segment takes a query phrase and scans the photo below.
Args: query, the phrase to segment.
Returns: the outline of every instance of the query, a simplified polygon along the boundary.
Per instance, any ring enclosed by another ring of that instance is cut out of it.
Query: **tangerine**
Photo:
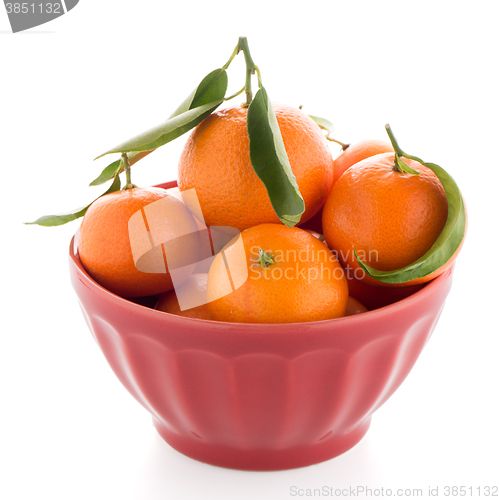
[[[280,224],[262,224],[243,231],[239,236],[231,241],[215,258],[209,270],[207,293],[208,299],[212,300],[208,306],[213,319],[221,321],[252,323],[281,323],[315,321],[336,318],[344,315],[347,303],[348,291],[347,281],[340,263],[324,244],[308,232],[299,228],[289,228]],[[237,284],[230,293],[226,294],[229,270],[232,282]],[[244,251],[243,259],[237,254]]]
[[[349,316],[359,314],[365,312],[369,311],[368,310],[363,304],[353,297],[349,295],[347,302],[346,310],[345,312],[345,316]]]
[[[389,142],[380,140],[374,140],[368,139],[350,145],[346,145],[344,150],[342,152],[334,161],[334,177],[333,182],[334,184],[343,173],[350,167],[358,162],[375,155],[383,153],[392,152],[393,148]]]
[[[170,290],[160,296],[156,305],[155,309],[169,313],[187,317],[210,320],[211,316],[206,302],[198,306],[189,309],[181,310],[177,296],[176,291]],[[187,291],[188,293],[206,297],[207,284],[208,274],[196,273],[189,276],[180,288],[185,288],[190,287]]]
[[[178,184],[181,190],[195,188],[207,226],[229,226],[242,230],[264,223],[275,223],[280,222],[273,209],[265,187],[252,168],[249,152],[249,141],[247,131],[247,107],[230,107],[211,114],[196,127],[186,142],[179,161]],[[333,183],[333,159],[325,137],[318,125],[307,115],[300,110],[286,105],[273,104],[290,165],[305,204],[305,211],[300,222],[305,222],[321,209]]]
[[[78,240],[78,250],[81,262],[91,277],[106,289],[120,296],[129,298],[160,294],[173,288],[173,281],[167,265],[167,257],[172,268],[184,268],[184,278],[178,272],[177,279],[181,281],[186,278],[191,269],[190,262],[195,262],[199,248],[195,243],[188,245],[181,237],[186,233],[197,236],[197,225],[192,215],[182,201],[160,188],[140,188],[134,187],[110,193],[99,198],[90,205],[80,226]]]
[[[411,264],[427,252],[442,231],[447,219],[448,205],[444,189],[435,174],[427,167],[416,161],[403,158],[405,163],[421,174],[415,175],[394,170],[395,153],[387,153],[374,156],[361,161],[348,169],[335,184],[324,206],[322,222],[325,239],[349,273],[357,274],[366,282],[383,286],[394,286],[380,282],[366,275],[362,276],[357,270],[361,270],[354,253],[356,249],[361,260],[376,269],[383,271],[395,270]],[[409,286],[428,281],[435,275],[433,274],[396,286]]]

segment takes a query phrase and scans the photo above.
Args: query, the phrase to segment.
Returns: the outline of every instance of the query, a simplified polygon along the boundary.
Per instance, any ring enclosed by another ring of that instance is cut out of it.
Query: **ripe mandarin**
[[[253,170],[250,160],[246,119],[248,109],[240,106],[216,111],[198,125],[187,140],[179,161],[178,182],[181,191],[195,187],[207,225],[230,226],[241,230],[264,223],[279,223],[271,204],[265,187]],[[323,132],[311,118],[300,110],[286,105],[273,104],[274,109],[291,167],[305,204],[305,211],[300,222],[308,220],[321,208],[330,190],[333,180],[333,159]]]
[[[334,186],[324,206],[322,219],[325,238],[329,246],[347,269],[348,274],[362,275],[354,253],[356,249],[361,260],[377,270],[388,271],[398,269],[410,264],[422,256],[433,244],[441,232],[447,220],[448,206],[443,187],[434,173],[428,168],[413,160],[403,159],[412,169],[419,171],[420,176],[393,170],[394,153],[385,153],[368,158],[352,166],[341,176]],[[385,284],[366,275],[362,281],[383,286],[402,286]],[[428,281],[433,276],[429,276],[402,284],[408,286]]]
[[[345,316],[349,316],[359,314],[365,312],[369,311],[368,310],[363,304],[353,297],[349,296],[347,301],[347,305],[346,309]]]
[[[358,162],[375,155],[383,153],[392,152],[393,148],[389,142],[385,141],[368,139],[352,144],[348,145],[334,161],[334,184],[343,173],[350,167]]]
[[[176,291],[172,290],[161,295],[155,307],[158,310],[186,317],[202,319],[212,319],[206,303],[189,309],[181,310],[178,299],[177,298]],[[208,274],[195,273],[189,276],[181,287],[185,288],[189,287],[188,293],[206,297],[207,284]]]
[[[344,315],[347,303],[348,291],[347,281],[342,268],[335,257],[324,244],[308,232],[298,228],[289,228],[280,224],[262,224],[244,231],[223,249],[224,256],[219,252],[210,267],[207,290],[209,300],[217,298],[208,304],[213,319],[221,321],[253,323],[282,323],[314,321],[336,318]],[[230,293],[221,297],[226,286],[228,270],[234,281],[235,277],[248,276],[243,284]],[[244,246],[245,258],[241,261],[233,254],[238,251],[238,237]],[[227,270],[225,262],[230,263]]]
[[[114,192],[103,196],[94,201],[88,209],[81,224],[78,239],[78,249],[81,262],[91,277],[106,289],[120,296],[128,298],[159,294],[172,289],[173,285],[171,277],[166,266],[166,249],[168,248],[169,261],[176,267],[195,262],[198,249],[196,244],[187,245],[178,238],[188,231],[196,235],[197,225],[192,215],[181,201],[160,188],[134,188]],[[133,248],[137,251],[134,260]],[[132,220],[137,223],[129,224]]]

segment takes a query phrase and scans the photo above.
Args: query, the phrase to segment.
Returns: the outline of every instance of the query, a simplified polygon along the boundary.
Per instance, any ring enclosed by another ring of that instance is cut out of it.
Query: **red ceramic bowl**
[[[88,326],[117,377],[132,395],[151,413],[155,427],[168,444],[187,456],[213,465],[246,470],[276,470],[302,467],[330,459],[348,450],[360,441],[369,428],[371,416],[394,392],[409,373],[436,325],[452,282],[452,268],[410,296],[390,305],[359,315],[317,322],[289,324],[237,324],[187,318],[158,311],[116,296],[97,284],[84,270],[72,241],[70,248],[70,276]]]

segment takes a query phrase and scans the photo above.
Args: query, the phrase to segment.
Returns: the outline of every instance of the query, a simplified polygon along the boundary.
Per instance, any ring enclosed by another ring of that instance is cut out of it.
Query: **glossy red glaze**
[[[72,241],[70,248],[70,277],[88,325],[104,355],[118,378],[131,394],[152,414],[154,424],[160,434],[173,448],[190,457],[213,465],[246,470],[278,470],[306,466],[333,458],[354,446],[368,430],[371,416],[396,390],[408,374],[435,327],[452,283],[451,269],[409,297],[391,305],[359,315],[317,322],[289,324],[240,324],[201,320],[172,315],[121,298],[107,291],[90,278],[82,266]]]

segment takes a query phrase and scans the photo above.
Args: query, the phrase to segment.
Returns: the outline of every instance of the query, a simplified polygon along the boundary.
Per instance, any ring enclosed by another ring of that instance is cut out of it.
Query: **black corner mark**
[[[12,30],[14,33],[26,30],[46,23],[65,14],[67,12],[72,9],[78,4],[79,0],[31,0],[27,1],[19,0],[4,0],[4,3]]]

